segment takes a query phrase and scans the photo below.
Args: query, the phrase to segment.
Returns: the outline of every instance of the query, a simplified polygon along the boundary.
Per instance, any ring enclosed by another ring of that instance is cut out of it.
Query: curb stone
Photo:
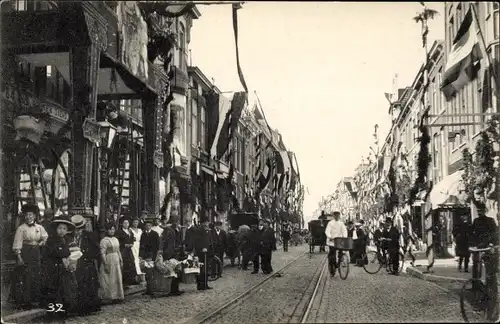
[[[9,323],[16,323],[20,321],[25,322],[31,321],[46,315],[46,309],[37,308],[35,309],[27,310],[14,313],[10,315],[2,317],[2,323],[8,324]],[[136,285],[130,287],[124,291],[125,296],[134,295],[140,293],[145,292],[146,288],[145,282],[140,284]]]
[[[460,283],[464,283],[468,281],[470,279],[452,277],[442,276],[435,275],[430,273],[424,273],[418,269],[414,267],[407,267],[406,269],[406,273],[411,276],[414,277],[421,279],[425,281],[436,282],[443,282]]]

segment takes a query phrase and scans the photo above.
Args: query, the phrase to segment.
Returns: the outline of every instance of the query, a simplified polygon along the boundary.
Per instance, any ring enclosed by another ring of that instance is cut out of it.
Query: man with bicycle
[[[347,229],[343,221],[340,220],[340,212],[336,211],[333,214],[333,220],[330,221],[326,227],[325,232],[327,239],[327,245],[329,246],[328,261],[330,273],[332,277],[335,275],[336,270],[338,267],[338,262],[339,256],[342,251],[336,248],[334,242],[335,238],[347,238]]]
[[[389,256],[389,261],[392,265],[392,274],[397,275],[399,274],[399,262],[400,240],[400,233],[398,229],[393,225],[393,221],[391,217],[386,217],[386,229],[383,234],[383,237],[387,240],[386,245]]]

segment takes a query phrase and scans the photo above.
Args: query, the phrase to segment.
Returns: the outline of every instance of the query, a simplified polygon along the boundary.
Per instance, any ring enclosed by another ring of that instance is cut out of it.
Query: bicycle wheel
[[[364,254],[364,256],[367,261],[363,264],[363,268],[367,273],[371,274],[375,274],[379,272],[382,266],[381,262],[380,261],[380,257],[376,251],[368,251],[368,252]]]
[[[349,261],[347,256],[346,253],[343,253],[340,258],[338,267],[339,273],[340,278],[344,280],[346,279],[349,273]]]
[[[216,256],[215,256],[210,259],[209,263],[208,276],[208,281],[214,281],[218,279],[222,276],[223,267],[222,265],[222,261]]]
[[[463,286],[460,295],[460,304],[461,314],[463,318],[465,323],[476,322],[485,322],[486,318],[486,315],[488,299],[486,289],[480,280],[469,279]]]

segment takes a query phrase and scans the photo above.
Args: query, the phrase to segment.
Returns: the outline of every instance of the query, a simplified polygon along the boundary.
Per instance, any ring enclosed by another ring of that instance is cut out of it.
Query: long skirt
[[[15,303],[21,305],[25,305],[39,302],[40,298],[41,267],[41,254],[39,246],[31,245],[23,245],[21,252],[21,256],[24,262],[24,266],[17,266],[13,274],[12,296]]]
[[[96,266],[93,260],[79,260],[76,272],[78,287],[77,297],[78,303],[76,311],[83,314],[100,310],[100,301],[98,293],[99,287],[99,279]]]
[[[46,309],[53,310],[54,315],[62,315],[74,312],[77,304],[77,283],[75,275],[75,272],[69,272],[64,266],[61,260],[51,264],[47,264],[47,270],[50,271],[46,276],[46,281],[45,283],[46,287],[44,290],[44,305]]]
[[[114,252],[105,255],[105,261],[109,268],[109,272],[105,272],[105,265],[101,264],[99,271],[99,282],[100,286],[99,291],[99,295],[102,300],[106,300],[110,301],[115,300],[124,300],[124,293],[122,279],[122,272],[120,266],[120,261],[118,253]]]
[[[137,274],[134,255],[133,256],[132,248],[128,247],[127,247],[123,249],[122,248],[121,252],[123,260],[123,281],[124,285],[133,285],[137,283]]]

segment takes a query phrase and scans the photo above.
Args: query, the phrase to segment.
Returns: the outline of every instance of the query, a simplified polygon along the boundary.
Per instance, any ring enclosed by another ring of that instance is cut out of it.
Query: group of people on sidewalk
[[[469,272],[469,264],[471,253],[469,250],[470,247],[474,247],[484,248],[490,245],[498,245],[499,240],[497,232],[497,226],[493,218],[487,217],[484,208],[478,208],[478,216],[471,224],[469,220],[469,215],[462,215],[460,223],[456,224],[453,230],[453,235],[455,242],[455,253],[458,258],[458,271]],[[477,264],[479,262],[477,253],[473,257],[473,264]],[[477,277],[478,274],[474,272],[477,267],[473,266],[473,276]]]
[[[204,261],[216,255],[223,262],[225,253],[230,259],[232,264],[241,254],[243,258],[241,269],[247,269],[251,260],[253,264],[253,273],[258,273],[260,267],[263,273],[270,274],[273,270],[271,263],[273,250],[277,250],[274,231],[269,225],[269,220],[260,220],[258,226],[249,227],[243,224],[237,231],[224,232],[221,221],[210,224],[208,219],[202,218],[198,224],[195,219],[183,236],[181,229],[173,218],[168,222],[157,217],[149,217],[145,212],[138,218],[121,217],[118,221],[111,221],[105,224],[103,237],[99,239],[99,233],[85,230],[87,220],[81,215],[54,217],[50,210],[46,210],[41,224],[37,223],[39,212],[38,205],[26,204],[22,206],[24,222],[17,228],[12,248],[16,258],[16,266],[12,283],[11,300],[22,308],[42,307],[55,314],[66,316],[76,314],[84,315],[99,311],[103,303],[118,303],[124,300],[126,288],[145,279],[148,284],[152,274],[144,269],[145,262],[155,262],[160,256],[164,260],[177,259],[184,260],[188,255]],[[205,272],[206,265],[202,263],[196,282],[198,290],[210,289]],[[179,289],[180,279],[176,278],[172,281],[171,295],[179,295],[183,293]],[[151,294],[150,284],[145,294]]]

